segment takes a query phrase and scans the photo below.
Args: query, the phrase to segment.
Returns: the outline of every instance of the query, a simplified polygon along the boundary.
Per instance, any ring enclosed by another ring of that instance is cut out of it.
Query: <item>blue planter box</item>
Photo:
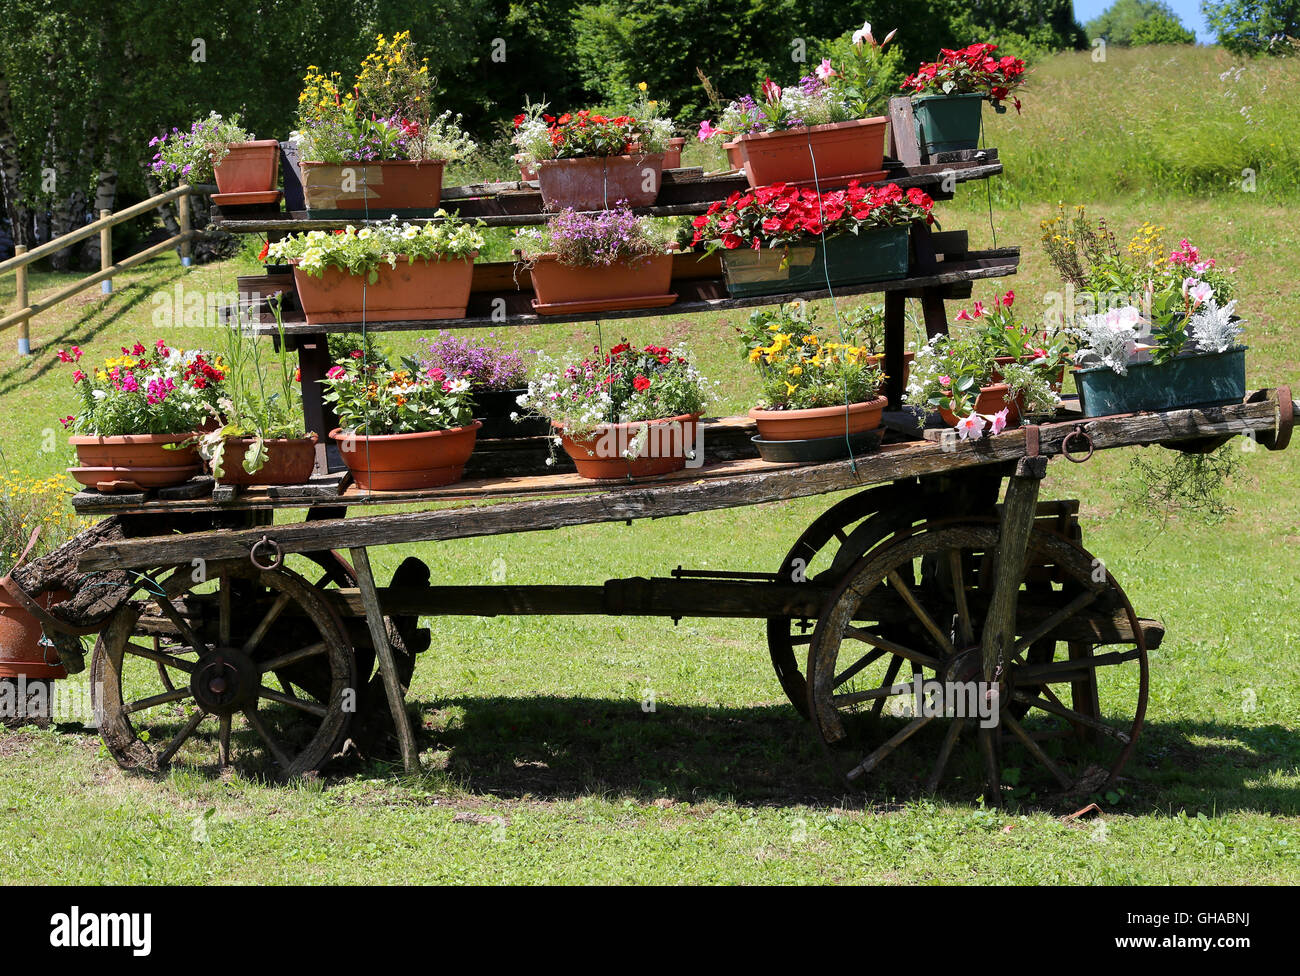
[[[819,240],[806,246],[755,250],[739,249],[721,252],[728,289],[733,298],[819,290],[830,289],[905,277],[908,269],[908,226],[871,228],[856,234],[848,233],[827,239],[824,245]]]
[[[1222,353],[1183,355],[1163,364],[1144,362],[1129,364],[1127,375],[1118,375],[1108,365],[1073,370],[1084,417],[1096,417],[1145,411],[1155,411],[1243,402],[1246,394],[1245,367],[1245,346]]]

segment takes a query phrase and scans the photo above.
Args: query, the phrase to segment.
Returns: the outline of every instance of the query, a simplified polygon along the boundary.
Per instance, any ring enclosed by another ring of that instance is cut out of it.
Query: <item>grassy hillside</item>
[[[1084,465],[1052,464],[1043,495],[1081,498],[1085,542],[1121,580],[1139,613],[1162,619],[1169,635],[1154,655],[1146,729],[1118,793],[1102,798],[1102,819],[1067,827],[1062,801],[1025,792],[1007,813],[980,810],[973,765],[933,798],[917,798],[913,768],[888,767],[868,795],[845,796],[826,772],[817,740],[784,701],[768,664],[761,622],[584,618],[438,618],[410,694],[422,712],[425,773],[412,779],[377,765],[291,788],[182,772],[152,780],[120,773],[92,734],[78,728],[0,733],[0,876],[13,881],[231,882],[334,881],[924,882],[1229,883],[1300,881],[1300,589],[1300,451],[1246,453],[1230,495],[1236,511],[1215,527],[1176,517],[1163,529],[1128,503],[1123,487],[1134,452],[1110,451]],[[1300,384],[1299,300],[1285,270],[1300,243],[1293,215],[1272,191],[1247,194],[1191,195],[1188,182],[1146,183],[1140,149],[1232,121],[1208,102],[1222,55],[1183,50],[1159,87],[1141,81],[1165,56],[1115,51],[1105,66],[1071,55],[1037,68],[1025,116],[997,118],[989,131],[1008,163],[990,225],[983,187],[942,208],[946,227],[970,227],[973,242],[1023,245],[1022,271],[1011,283],[1028,307],[1058,286],[1037,245],[1038,225],[1058,196],[1106,215],[1124,232],[1149,219],[1235,266],[1248,335],[1250,385]],[[503,565],[508,583],[597,582],[613,576],[664,575],[675,567],[772,569],[800,530],[836,499],[831,497],[661,521],[392,548],[375,553],[381,583],[407,554],[426,559],[440,582],[489,584]],[[0,449],[6,469],[55,474],[69,461],[54,419],[70,410],[69,377],[54,357],[57,348],[78,342],[94,358],[154,334],[158,294],[231,291],[240,261],[183,272],[170,257],[122,279],[108,300],[92,294],[36,321],[30,360],[15,357],[11,333],[0,334]],[[717,413],[747,408],[754,391],[733,339],[738,314],[520,329],[521,345],[559,350],[627,335],[636,340],[689,339],[720,386]],[[1133,119],[1165,119],[1156,130],[1118,118],[1119,89],[1089,86],[1093,71],[1110,72],[1140,98]],[[1268,84],[1269,117],[1281,124],[1281,89],[1297,65],[1253,65]],[[209,327],[168,329],[174,344],[212,344]],[[1296,159],[1293,137],[1270,160]],[[0,305],[12,301],[12,279],[0,283]],[[1070,151],[1049,153],[1052,139],[1069,139]],[[647,688],[656,698],[654,713],[641,711]],[[976,288],[986,301],[1004,282]],[[1213,159],[1190,151],[1162,159]]]

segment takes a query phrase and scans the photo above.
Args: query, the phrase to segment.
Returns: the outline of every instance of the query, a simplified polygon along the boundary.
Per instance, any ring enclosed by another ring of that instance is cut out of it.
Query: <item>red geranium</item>
[[[1005,100],[1023,84],[1026,65],[1023,60],[1011,56],[995,57],[997,46],[989,43],[976,43],[959,50],[941,49],[939,61],[921,65],[915,73],[907,77],[902,84],[902,89],[916,95],[981,94],[995,102]],[[1018,112],[1021,106],[1018,99],[1013,97],[1012,101]]]

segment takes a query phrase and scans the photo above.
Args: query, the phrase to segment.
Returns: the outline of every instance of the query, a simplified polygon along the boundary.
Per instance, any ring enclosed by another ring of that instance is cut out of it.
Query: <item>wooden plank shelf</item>
[[[1046,459],[1063,453],[1065,439],[1085,433],[1094,451],[1138,445],[1193,443],[1210,438],[1249,434],[1281,440],[1289,429],[1290,393],[1284,410],[1277,391],[1263,391],[1242,404],[1082,420],[1072,419],[1004,432],[978,441],[916,440],[884,445],[878,451],[855,459],[808,465],[777,465],[755,460],[725,461],[651,480],[628,483],[589,482],[566,474],[469,481],[427,492],[359,492],[352,488],[330,503],[334,508],[418,504],[419,510],[286,523],[249,529],[224,529],[106,542],[81,555],[80,572],[160,566],[185,562],[200,552],[208,559],[245,558],[253,545],[269,534],[283,553],[400,544],[554,529],[560,527],[666,517],[789,500],[886,482],[992,465],[1010,465],[1032,454]],[[182,501],[141,507],[150,515],[228,509]],[[303,507],[304,500],[284,499],[263,506]],[[252,493],[238,503],[252,507]]]
[[[488,226],[520,226],[541,224],[548,219],[536,183],[506,182],[443,188],[441,206],[465,219],[480,219]],[[698,168],[664,171],[660,193],[654,206],[635,209],[638,214],[663,217],[695,215],[705,212],[712,203],[749,187],[743,173],[706,174]],[[952,198],[951,185],[987,179],[1004,171],[995,147],[971,154],[969,158],[908,166],[894,162],[883,179],[864,185],[884,185],[892,182],[904,189],[920,187],[939,200]],[[280,234],[312,230],[326,230],[386,222],[390,216],[377,210],[368,216],[364,210],[352,215],[313,216],[310,212],[248,216],[215,207],[211,223],[230,233]],[[411,223],[439,222],[442,218],[406,218]],[[845,183],[830,181],[822,189],[837,189]]]
[[[676,256],[672,289],[679,299],[671,305],[655,308],[549,316],[535,314],[531,309],[533,294],[526,268],[511,262],[493,262],[475,266],[476,290],[472,292],[465,319],[455,319],[309,324],[298,309],[283,314],[283,329],[287,336],[335,333],[386,332],[501,327],[683,315],[743,309],[786,302],[794,299],[813,300],[829,298],[833,292],[823,289],[730,299],[723,277],[681,277],[692,273],[691,262],[717,267],[717,260],[690,253]],[[977,280],[1015,275],[1019,265],[1020,248],[1008,247],[941,257],[931,271],[898,279],[834,288],[835,297],[897,292],[909,297],[920,297],[923,290],[959,287]],[[261,311],[249,328],[253,334],[275,335],[278,330],[269,312]]]

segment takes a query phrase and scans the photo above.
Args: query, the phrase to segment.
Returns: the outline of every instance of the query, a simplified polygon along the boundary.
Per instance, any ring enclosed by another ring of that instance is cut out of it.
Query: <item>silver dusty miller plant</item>
[[[1234,320],[1234,311],[1237,303],[1235,299],[1220,307],[1212,296],[1191,317],[1188,324],[1188,334],[1198,350],[1210,353],[1224,353],[1235,347],[1237,338],[1244,331],[1239,320]]]

